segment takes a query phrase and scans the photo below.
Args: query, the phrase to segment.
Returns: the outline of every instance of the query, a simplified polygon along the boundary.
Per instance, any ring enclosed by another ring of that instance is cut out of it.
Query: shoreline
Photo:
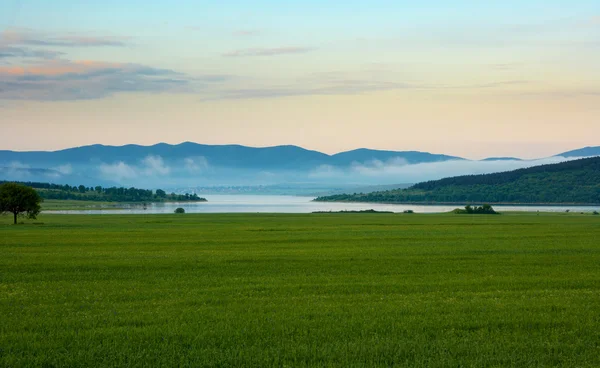
[[[530,203],[508,202],[475,202],[477,201],[469,202],[383,202],[361,201],[320,201],[314,200],[311,202],[320,203],[349,203],[372,204],[399,205],[412,205],[431,206],[454,205],[460,206],[489,204],[493,206],[522,206],[526,207],[531,206],[545,206],[549,207],[556,206],[572,206],[591,207],[600,206],[600,203]]]

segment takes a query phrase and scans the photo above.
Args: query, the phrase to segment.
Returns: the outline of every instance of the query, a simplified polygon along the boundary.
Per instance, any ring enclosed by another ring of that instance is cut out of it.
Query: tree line
[[[99,201],[116,202],[151,202],[174,201],[192,201],[196,202],[207,201],[194,193],[178,194],[173,193],[167,194],[162,188],[155,191],[146,189],[118,187],[109,187],[105,188],[101,186],[87,187],[83,185],[75,186],[48,183],[34,182],[20,182],[17,183],[35,189],[43,199],[64,200]],[[9,183],[0,180],[0,184]]]

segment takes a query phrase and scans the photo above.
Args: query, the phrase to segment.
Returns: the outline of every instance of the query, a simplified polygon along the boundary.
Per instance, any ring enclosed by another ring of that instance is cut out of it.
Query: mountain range
[[[186,142],[175,145],[160,143],[152,146],[130,145],[119,146],[91,145],[55,151],[32,151],[24,152],[4,150],[0,152],[0,180],[40,181],[74,185],[129,185],[141,187],[177,187],[195,185],[263,185],[286,183],[318,182],[323,183],[352,183],[358,185],[392,184],[400,182],[415,182],[443,177],[452,174],[472,174],[497,171],[504,169],[532,166],[537,163],[510,157],[499,157],[474,161],[455,156],[415,151],[390,151],[361,148],[332,155],[291,145],[258,148],[239,145],[208,145]],[[580,157],[600,155],[600,147],[588,147],[559,154],[556,157]]]
[[[561,153],[555,156],[570,157],[589,157],[600,156],[600,146],[596,146],[594,147],[587,147],[570,151]]]
[[[51,167],[52,165],[101,163],[122,162],[129,164],[134,164],[149,156],[159,157],[166,162],[184,161],[188,159],[201,157],[213,166],[243,169],[253,168],[268,169],[298,169],[313,168],[319,165],[348,166],[355,162],[363,162],[375,160],[386,161],[392,158],[404,159],[408,163],[434,162],[463,159],[458,157],[417,151],[390,151],[366,149],[358,149],[331,155],[290,145],[257,148],[239,145],[207,145],[188,142],[175,145],[161,143],[150,146],[132,145],[116,146],[94,145],[78,147],[55,151],[31,151],[27,152],[9,151],[0,151],[0,164],[6,165],[11,162],[24,162],[33,167]]]

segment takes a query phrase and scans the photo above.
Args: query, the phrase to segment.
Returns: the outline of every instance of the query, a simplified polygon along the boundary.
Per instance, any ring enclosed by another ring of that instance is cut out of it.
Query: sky
[[[429,151],[475,159],[493,156],[544,157],[580,147],[600,145],[600,1],[560,1],[352,1],[182,1],[2,0],[0,7],[0,150],[52,150],[98,143],[111,145],[195,142],[209,144],[241,144],[251,146],[295,145],[330,153],[364,147],[376,149]]]

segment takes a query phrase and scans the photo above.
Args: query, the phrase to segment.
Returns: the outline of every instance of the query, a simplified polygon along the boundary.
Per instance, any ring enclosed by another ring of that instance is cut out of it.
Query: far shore
[[[471,202],[467,201],[463,202],[387,202],[359,201],[342,200],[338,201],[317,201],[315,198],[314,202],[323,203],[354,203],[375,204],[398,205],[421,205],[425,206],[446,205],[451,205],[464,206],[468,204],[473,205],[478,205],[489,204],[495,206],[589,206],[591,207],[600,206],[600,203],[529,203],[507,202]]]

